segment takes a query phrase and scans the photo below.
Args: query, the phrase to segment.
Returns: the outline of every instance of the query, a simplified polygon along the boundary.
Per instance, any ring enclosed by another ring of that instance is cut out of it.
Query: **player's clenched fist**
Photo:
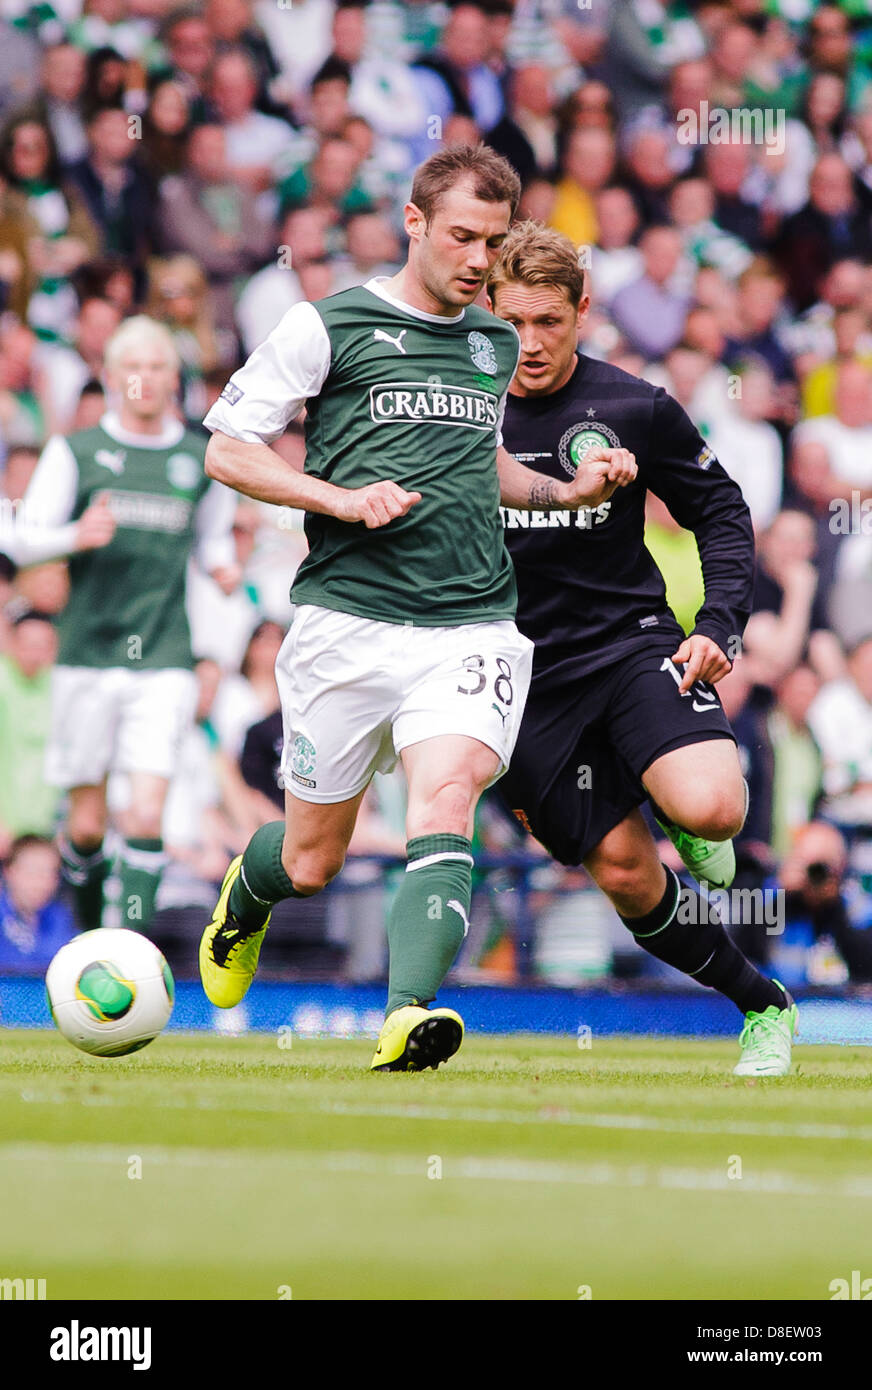
[[[609,448],[596,446],[587,451],[578,464],[575,478],[568,486],[569,506],[596,506],[610,498],[617,488],[626,486],[635,480],[638,471],[634,455],[629,450],[622,448]]]
[[[381,481],[359,489],[346,490],[338,505],[336,515],[340,520],[363,523],[370,529],[378,528],[407,513],[414,504],[421,500],[420,492],[409,492],[391,481]]]
[[[93,503],[83,513],[76,526],[76,550],[81,551],[99,549],[106,545],[113,539],[116,529],[116,522],[106,499],[102,498]]]

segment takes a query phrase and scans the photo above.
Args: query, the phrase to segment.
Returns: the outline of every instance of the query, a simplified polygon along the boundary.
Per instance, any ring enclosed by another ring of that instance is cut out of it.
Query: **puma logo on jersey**
[[[494,702],[490,708],[494,709],[500,716],[504,727],[506,721],[507,715],[507,711],[505,712],[499,708],[499,706]]]
[[[111,471],[118,477],[122,472],[126,457],[126,450],[122,449],[112,451],[105,449],[100,449],[95,452],[95,462]]]
[[[462,905],[456,900],[449,900],[446,905],[459,914],[464,924],[464,938],[467,935],[470,924],[466,913]]]
[[[407,351],[403,345],[402,340],[408,330],[404,328],[395,339],[383,330],[378,329],[374,331],[374,340],[387,342],[396,347],[398,351],[405,355]]]

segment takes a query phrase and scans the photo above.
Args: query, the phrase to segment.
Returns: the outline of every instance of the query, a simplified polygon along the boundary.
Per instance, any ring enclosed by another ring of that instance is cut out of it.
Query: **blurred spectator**
[[[710,96],[712,105],[731,110],[745,104],[745,83],[753,59],[757,41],[754,31],[746,24],[739,22],[728,22],[723,25],[712,44],[711,55],[713,69]]]
[[[5,323],[0,319],[0,437],[8,444],[37,444],[45,438],[47,431],[47,422],[43,404],[46,383],[39,369],[36,337],[30,328],[11,319]]]
[[[275,250],[274,234],[268,220],[259,213],[252,198],[246,195],[233,177],[227,162],[224,130],[217,124],[195,126],[188,139],[186,173],[165,179],[160,190],[158,220],[160,249],[167,254],[186,253],[196,258],[209,278],[216,326],[227,335],[234,334],[234,301],[238,281],[262,265]],[[234,352],[222,346],[222,360],[234,365]]]
[[[280,68],[268,40],[254,15],[251,0],[206,0],[204,16],[219,53],[231,49],[242,49],[251,60],[256,82],[256,103],[259,109],[267,113],[284,114],[278,111],[270,95],[271,88],[280,74]]]
[[[7,207],[34,222],[37,234],[29,239],[28,256],[35,279],[29,298],[28,321],[41,338],[51,341],[66,333],[77,311],[77,301],[70,277],[81,264],[96,254],[99,246],[99,232],[77,190],[62,177],[60,163],[49,126],[32,112],[22,111],[8,120],[0,133],[0,174],[8,183]]]
[[[827,450],[831,471],[840,482],[848,486],[872,487],[872,371],[860,361],[850,360],[838,366],[835,374],[834,413],[804,421],[795,429],[794,438],[797,442],[813,440],[823,444]]]
[[[99,424],[100,419],[107,409],[107,400],[103,385],[99,380],[91,379],[82,388],[73,418],[71,428],[73,432],[92,428]]]
[[[414,66],[415,79],[421,90],[427,111],[444,123],[452,113],[471,117],[483,132],[491,130],[503,116],[505,104],[499,80],[486,62],[489,40],[488,21],[484,8],[462,0],[450,10],[437,49],[418,56]]]
[[[176,81],[187,96],[192,122],[197,123],[204,121],[208,114],[206,95],[208,77],[213,61],[215,48],[213,34],[198,4],[187,4],[171,10],[162,23],[160,34],[167,56],[167,67],[160,69],[160,75]]]
[[[11,846],[0,886],[0,968],[42,975],[58,950],[76,935],[71,911],[58,897],[60,882],[60,855],[49,838],[28,834],[17,838]]]
[[[133,313],[136,305],[136,286],[134,273],[120,256],[113,254],[88,261],[70,276],[81,304],[92,297],[105,300],[114,306],[122,318]]]
[[[69,28],[70,37],[75,44],[89,54],[110,47],[127,59],[139,58],[147,45],[151,31],[150,26],[129,13],[131,7],[127,0],[85,0],[82,14]]]
[[[94,297],[83,301],[70,330],[71,343],[49,342],[41,344],[36,351],[36,356],[45,384],[43,399],[46,419],[46,433],[66,433],[70,431],[82,390],[87,382],[101,377],[106,343],[121,321],[121,315],[115,305],[104,299]]]
[[[143,166],[156,185],[166,176],[182,172],[185,167],[188,135],[191,129],[191,112],[188,94],[182,84],[171,78],[165,78],[154,85],[143,117],[141,155]]]
[[[50,672],[57,653],[57,637],[49,616],[26,608],[13,619],[6,649],[0,656],[0,859],[5,857],[14,838],[25,832],[51,834],[59,798],[57,789],[46,786],[43,777],[43,761],[50,725]]]
[[[349,217],[345,227],[347,256],[335,258],[333,292],[360,285],[377,276],[391,277],[400,269],[400,248],[398,239],[388,219],[377,212],[359,212]]]
[[[801,311],[811,306],[817,297],[825,274],[837,260],[856,257],[867,262],[872,256],[872,233],[868,215],[860,206],[853,187],[851,171],[840,154],[830,153],[822,156],[815,165],[810,180],[808,201],[802,208],[783,222],[775,244],[775,254],[787,277],[789,292],[795,307]]]
[[[809,709],[820,689],[820,679],[808,665],[801,664],[785,676],[776,686],[776,703],[768,717],[768,730],[774,756],[774,774],[771,843],[776,856],[780,858],[788,851],[798,832],[813,816],[821,785],[822,765],[820,753],[809,729],[806,718]]]
[[[643,226],[667,222],[669,217],[669,192],[675,179],[674,154],[676,147],[672,132],[658,125],[643,124],[625,134],[623,149],[624,181],[634,197]]]
[[[112,46],[102,46],[91,51],[87,56],[85,86],[82,99],[82,108],[86,123],[99,109],[111,107],[126,107],[127,64],[121,54]]]
[[[322,211],[330,227],[334,228],[333,249],[337,248],[341,221],[356,211],[371,210],[372,206],[369,196],[358,181],[360,158],[354,146],[344,138],[327,137],[322,142],[310,163],[297,169],[294,174],[279,184],[279,195],[283,212],[306,204]]]
[[[200,422],[207,410],[204,376],[219,363],[219,351],[212,318],[208,282],[197,260],[187,255],[178,255],[167,259],[151,261],[149,265],[150,297],[145,311],[149,316],[166,324],[172,335],[180,360],[180,395],[185,418],[190,422]]]
[[[726,345],[725,358],[729,363],[761,359],[772,373],[778,395],[776,413],[791,422],[795,415],[795,371],[791,357],[782,342],[776,326],[784,313],[785,282],[773,264],[766,257],[755,257],[738,278],[738,316],[742,327],[739,335],[730,339]]]
[[[608,9],[607,36],[602,65],[603,75],[615,97],[619,111],[623,117],[656,103],[662,98],[672,65],[678,62],[702,57],[705,48],[703,36],[697,23],[685,13],[674,15],[671,7],[659,0],[651,0],[645,5],[614,3]]]
[[[810,370],[802,382],[802,413],[805,418],[834,414],[837,381],[842,366],[858,360],[866,369],[872,369],[872,335],[865,312],[860,306],[836,308],[832,320],[834,351],[833,356]]]
[[[783,486],[783,449],[778,433],[767,421],[774,412],[774,384],[768,367],[762,360],[744,366],[733,380],[736,398],[730,402],[732,409],[715,418],[709,437],[709,443],[723,466],[739,485],[750,510],[755,531],[761,531],[772,523],[780,509]]]
[[[146,258],[152,245],[153,193],[151,184],[138,161],[135,141],[130,138],[127,114],[119,106],[97,109],[86,125],[90,151],[85,158],[70,166],[70,178],[82,196],[92,218],[100,230],[102,252],[118,252],[129,262],[141,283]]]
[[[260,193],[272,188],[278,159],[284,152],[291,134],[288,124],[283,120],[257,110],[255,106],[258,90],[258,77],[255,62],[244,48],[236,47],[220,53],[212,66],[209,87],[210,100],[224,129],[227,165],[231,176],[251,193]]]
[[[635,203],[627,189],[620,185],[612,184],[598,190],[594,202],[598,238],[591,254],[591,277],[595,298],[598,303],[608,305],[618,291],[639,278],[644,270],[642,254],[634,242],[639,225],[639,219]]]
[[[407,152],[411,165],[412,161],[411,142],[426,138],[427,107],[413,70],[389,45],[379,42],[378,29],[390,7],[384,4],[375,7],[359,3],[337,5],[332,20],[332,59],[345,65],[350,81],[347,99],[350,110],[364,117],[379,137],[408,141]]]
[[[761,209],[744,194],[751,169],[750,146],[733,141],[729,143],[709,144],[706,149],[704,164],[706,177],[714,193],[714,220],[720,228],[736,237],[753,251],[760,250],[767,239]]]
[[[685,178],[673,186],[669,201],[670,219],[682,235],[684,251],[694,270],[701,265],[713,266],[722,270],[732,280],[749,266],[752,258],[751,252],[741,240],[718,226],[714,220],[715,204],[714,192],[710,184],[703,178]]]
[[[568,236],[576,245],[591,244],[597,240],[598,230],[594,199],[596,194],[611,179],[615,165],[615,139],[608,131],[596,128],[583,128],[573,132],[568,142],[563,162],[564,175],[557,184],[555,201],[549,219],[549,225]]]
[[[644,266],[643,276],[620,289],[612,301],[612,315],[616,324],[632,345],[649,358],[659,359],[680,340],[691,301],[687,294],[678,292],[671,287],[681,254],[681,240],[678,232],[670,226],[654,226],[645,231],[640,240]]]
[[[780,171],[775,175],[769,201],[780,214],[791,214],[800,210],[808,199],[810,177],[817,159],[825,153],[845,153],[845,138],[847,119],[845,82],[838,74],[824,71],[814,76],[807,88],[799,117],[787,121],[785,132],[785,152]]]
[[[16,105],[28,100],[36,94],[39,80],[39,48],[32,38],[4,19],[0,19],[0,119]]]
[[[228,593],[198,566],[190,565],[187,580],[187,606],[194,650],[206,658],[217,662],[222,670],[238,671],[244,659],[247,646],[255,629],[264,615],[260,594],[249,572],[258,537],[265,525],[266,506],[242,497],[238,502],[233,522],[234,564],[239,582]]]
[[[5,180],[0,175],[0,314],[10,310],[19,321],[27,317],[30,297],[35,280],[35,271],[30,262],[30,245],[38,230],[32,219],[11,197]]]
[[[63,165],[71,165],[87,156],[88,144],[81,103],[84,92],[86,72],[86,59],[81,49],[68,42],[61,42],[46,48],[43,58],[37,108],[50,127],[59,158]]]
[[[550,75],[546,67],[536,64],[527,64],[516,69],[511,76],[508,111],[487,133],[486,142],[510,161],[525,185],[534,177],[551,177],[557,172],[558,154],[558,124],[554,109],[554,94]],[[580,103],[585,88],[575,98]]]
[[[222,748],[234,762],[239,758],[247,729],[279,707],[279,698],[275,678],[275,661],[285,635],[284,629],[275,623],[265,619],[255,627],[248,642],[238,674],[227,674],[221,684],[212,711],[212,722]]]
[[[300,283],[299,270],[314,261],[325,260],[327,252],[325,234],[327,218],[320,210],[302,206],[287,213],[278,230],[278,258],[252,275],[239,295],[235,311],[236,322],[245,352],[249,355],[275,327],[288,309],[305,297]]]

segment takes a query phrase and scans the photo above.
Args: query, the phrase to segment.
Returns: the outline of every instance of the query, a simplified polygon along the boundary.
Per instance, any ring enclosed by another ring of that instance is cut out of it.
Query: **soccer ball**
[[[51,961],[46,976],[47,997],[53,1018],[64,1038],[81,1050],[100,1057],[122,1056],[141,1049],[159,1034],[169,1020],[174,1000],[174,981],[166,960],[154,944],[136,931],[114,928],[100,928],[83,933],[62,947]]]

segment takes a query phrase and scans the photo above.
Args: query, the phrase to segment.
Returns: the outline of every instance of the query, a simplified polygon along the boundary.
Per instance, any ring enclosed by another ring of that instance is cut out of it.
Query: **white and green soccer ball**
[[[135,931],[117,928],[100,928],[83,933],[62,947],[51,961],[46,976],[46,988],[52,1016],[63,1037],[79,1049],[94,1056],[115,1057],[135,1052],[151,1042],[163,1029],[171,1016],[174,998],[174,980],[164,956],[148,938]]]

